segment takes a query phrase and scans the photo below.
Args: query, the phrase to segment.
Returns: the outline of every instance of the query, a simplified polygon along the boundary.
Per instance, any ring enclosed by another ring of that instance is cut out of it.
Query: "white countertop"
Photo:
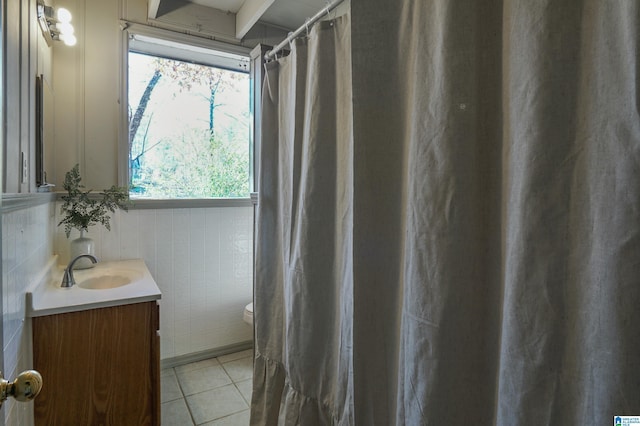
[[[143,260],[139,259],[127,260],[104,262],[98,262],[94,268],[83,270],[74,270],[75,280],[79,282],[88,277],[103,274],[108,274],[112,271],[126,270],[135,272],[136,279],[129,284],[109,289],[86,289],[76,285],[69,288],[60,288],[64,268],[53,266],[36,287],[26,293],[26,316],[33,317],[64,313],[151,301],[161,299],[161,292]]]

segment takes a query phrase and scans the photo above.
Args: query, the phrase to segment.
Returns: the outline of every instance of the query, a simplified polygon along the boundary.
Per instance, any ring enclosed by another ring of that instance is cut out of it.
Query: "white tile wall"
[[[12,381],[21,371],[32,368],[31,322],[25,321],[25,290],[33,284],[45,267],[53,254],[54,208],[53,202],[3,214],[2,219],[2,256],[3,326],[4,378]],[[33,403],[18,403],[11,398],[3,404],[6,426],[33,425]]]
[[[95,240],[97,258],[102,261],[136,258],[144,259],[162,292],[160,313],[161,331],[161,358],[166,359],[210,350],[252,340],[252,328],[242,320],[244,306],[252,300],[252,277],[253,207],[225,207],[221,208],[172,209],[117,211],[111,220],[111,232],[100,226],[91,227],[88,236]],[[60,226],[55,233],[55,250],[60,256],[61,262],[68,262],[69,242]],[[58,222],[59,204],[55,215]]]

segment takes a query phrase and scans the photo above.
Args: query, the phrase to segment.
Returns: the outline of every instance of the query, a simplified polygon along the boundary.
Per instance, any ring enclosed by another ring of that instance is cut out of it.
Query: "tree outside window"
[[[249,196],[249,133],[250,129],[249,94],[249,77],[246,73],[130,51],[129,56],[129,171],[130,196],[137,198],[161,199],[178,198],[232,198]]]

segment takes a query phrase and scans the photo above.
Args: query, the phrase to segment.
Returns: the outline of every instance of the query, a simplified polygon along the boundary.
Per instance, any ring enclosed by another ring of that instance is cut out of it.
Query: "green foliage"
[[[249,153],[248,149],[239,152],[234,150],[228,145],[213,137],[210,138],[209,151],[210,172],[208,176],[211,193],[211,197],[247,197],[249,193]]]
[[[232,144],[223,142],[206,131],[191,129],[185,131],[180,139],[166,139],[154,148],[159,151],[159,155],[149,157],[140,167],[138,176],[133,181],[132,191],[146,197],[155,198],[208,198],[249,197],[249,149],[240,149]]]
[[[66,173],[63,187],[67,191],[67,195],[62,197],[64,202],[60,211],[66,216],[57,224],[59,226],[64,224],[66,236],[69,237],[72,228],[74,228],[80,231],[88,231],[88,227],[98,224],[102,224],[110,231],[110,213],[114,213],[118,209],[128,211],[128,192],[127,188],[114,186],[105,190],[101,194],[92,195],[91,190],[83,191],[85,187],[81,182],[81,177],[79,171],[79,166],[77,163],[70,171]]]
[[[136,124],[135,132],[130,132],[129,169],[131,194],[135,197],[158,199],[187,198],[225,198],[249,196],[249,127],[250,123],[248,81],[248,75],[217,68],[156,57],[142,78],[137,79],[142,97],[137,107],[130,106]],[[164,112],[173,108],[185,108],[185,104],[193,112],[175,124]],[[158,72],[163,77],[156,85],[151,83]],[[246,99],[246,105],[240,108],[238,100]],[[174,124],[169,128],[167,122]]]

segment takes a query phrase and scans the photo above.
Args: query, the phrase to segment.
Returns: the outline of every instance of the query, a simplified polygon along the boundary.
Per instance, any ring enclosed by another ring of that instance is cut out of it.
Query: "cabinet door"
[[[46,383],[34,406],[37,425],[159,425],[159,363],[156,338],[157,306],[156,301],[33,318],[34,354],[34,367],[42,373]]]

